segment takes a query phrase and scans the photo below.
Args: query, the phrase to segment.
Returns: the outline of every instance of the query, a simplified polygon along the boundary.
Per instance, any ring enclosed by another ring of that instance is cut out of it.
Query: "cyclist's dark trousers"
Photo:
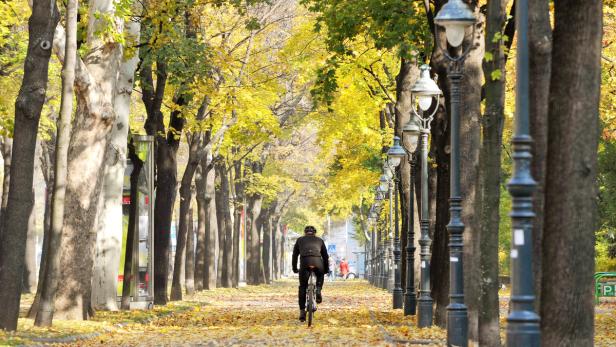
[[[306,305],[306,293],[310,274],[310,270],[306,267],[301,266],[299,272],[299,283],[300,281],[298,298],[299,304],[300,309],[304,310]],[[321,267],[317,266],[314,270],[316,275],[316,283],[317,287],[322,288],[324,280],[324,270],[321,263]]]

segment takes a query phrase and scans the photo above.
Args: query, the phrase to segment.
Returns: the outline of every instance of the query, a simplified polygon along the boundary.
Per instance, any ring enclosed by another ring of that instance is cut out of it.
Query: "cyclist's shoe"
[[[317,287],[316,294],[316,301],[319,305],[322,301],[321,288]]]
[[[302,322],[305,322],[306,318],[306,310],[300,310],[299,320]]]

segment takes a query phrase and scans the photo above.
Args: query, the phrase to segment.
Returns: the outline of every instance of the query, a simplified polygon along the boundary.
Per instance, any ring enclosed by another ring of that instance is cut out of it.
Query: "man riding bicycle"
[[[297,239],[294,248],[292,258],[293,273],[299,273],[299,291],[298,295],[300,312],[299,320],[303,322],[306,318],[306,292],[311,269],[315,272],[316,278],[316,302],[321,304],[322,300],[321,290],[324,280],[324,274],[329,272],[329,268],[327,248],[323,240],[316,236],[316,229],[312,226],[308,226],[304,229],[305,235]],[[297,262],[299,256],[300,258],[300,268],[297,267]]]

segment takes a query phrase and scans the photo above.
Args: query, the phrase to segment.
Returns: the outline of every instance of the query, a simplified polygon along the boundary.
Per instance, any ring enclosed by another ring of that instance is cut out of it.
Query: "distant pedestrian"
[[[345,258],[342,258],[342,260],[340,263],[340,271],[343,278],[346,279],[347,276],[349,272],[349,265]]]

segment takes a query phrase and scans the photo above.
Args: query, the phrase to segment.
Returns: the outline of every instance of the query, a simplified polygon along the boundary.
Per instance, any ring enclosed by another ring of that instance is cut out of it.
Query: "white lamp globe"
[[[468,5],[461,0],[449,0],[438,12],[434,19],[434,23],[445,28],[447,40],[451,46],[456,47],[460,46],[463,41],[466,28],[472,25],[477,21],[472,11]]]
[[[466,24],[458,22],[453,22],[445,25],[446,37],[449,44],[453,47],[457,47],[461,45],[464,39],[465,33]]]
[[[432,100],[433,100],[432,96],[422,95],[418,97],[418,102],[419,106],[422,111],[427,111],[430,107],[432,104]]]
[[[389,159],[388,157],[388,162],[391,167],[397,167],[399,166],[401,162],[401,158],[399,157],[390,157]]]

